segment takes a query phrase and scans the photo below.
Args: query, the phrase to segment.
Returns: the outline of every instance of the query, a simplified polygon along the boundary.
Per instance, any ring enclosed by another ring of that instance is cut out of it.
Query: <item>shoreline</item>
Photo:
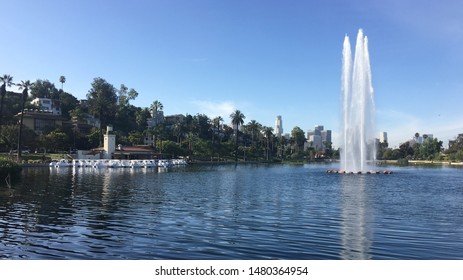
[[[328,159],[330,160],[304,161],[287,161],[277,162],[255,161],[237,161],[239,162],[231,161],[192,161],[187,164],[191,165],[203,165],[226,164],[283,164],[288,164],[292,165],[303,164],[319,164],[336,163],[340,161],[338,160]],[[397,160],[381,160],[376,162],[376,165],[400,165],[404,166],[411,165],[417,165],[434,166],[438,165],[455,166],[463,166],[463,162],[438,161],[428,160],[408,160],[408,164],[402,164]],[[42,163],[23,163],[19,165],[24,168],[33,167],[49,167],[49,162]]]
[[[380,160],[382,161],[377,161],[377,165],[381,165],[383,163],[388,164],[395,165],[399,164],[400,165],[446,165],[451,166],[455,165],[456,166],[463,166],[463,162],[440,161],[426,160],[408,160],[408,164],[400,164],[399,162],[398,160]]]

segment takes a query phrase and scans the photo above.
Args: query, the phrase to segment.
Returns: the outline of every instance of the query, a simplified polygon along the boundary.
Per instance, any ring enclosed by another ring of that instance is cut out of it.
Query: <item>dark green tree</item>
[[[12,86],[13,84],[13,77],[9,75],[5,74],[2,76],[0,76],[0,81],[4,83],[0,86],[0,93],[1,97],[0,102],[0,129],[1,131],[1,126],[3,123],[3,112],[4,100],[6,93],[7,93],[6,88]]]
[[[128,89],[123,83],[118,91],[118,101],[116,117],[114,124],[115,128],[119,131],[126,135],[130,132],[135,129],[140,132],[141,132],[146,128],[138,129],[137,118],[137,111],[141,109],[134,106],[130,104],[130,101],[135,99],[139,94],[133,89]]]
[[[203,114],[198,114],[194,116],[194,120],[196,123],[197,132],[197,136],[201,139],[205,140],[209,140],[211,137],[211,128],[210,130],[211,124],[210,126],[211,121],[207,115]]]
[[[138,108],[135,113],[135,122],[137,126],[137,130],[142,131],[144,131],[147,127],[147,120],[150,116],[150,113],[148,108]]]
[[[21,144],[23,127],[23,121],[25,104],[27,100],[28,96],[28,92],[29,90],[34,84],[29,81],[30,80],[21,81],[19,85],[19,90],[22,90],[22,100],[21,113],[19,126],[18,133],[18,137],[17,141],[18,141],[17,147],[18,149],[17,158],[17,162],[20,163],[21,161],[21,152],[22,148]]]
[[[88,144],[89,142],[89,147],[94,148],[98,147],[98,146],[100,142],[100,134],[101,132],[99,128],[93,127],[86,136],[87,140]]]
[[[133,145],[138,145],[143,144],[143,141],[144,137],[142,132],[138,131],[130,131],[127,137],[128,141]]]
[[[18,125],[17,124],[13,124],[11,125],[4,125],[1,132],[0,137],[0,144],[4,147],[8,148],[10,150],[14,149],[14,148],[17,144],[18,129],[19,129]]]
[[[407,141],[399,146],[399,155],[398,153],[399,158],[409,158],[413,156],[414,154],[414,150],[412,146],[411,146],[409,141]]]
[[[238,140],[239,126],[243,124],[244,122],[245,117],[243,113],[239,110],[235,110],[230,116],[232,123],[234,127],[235,132],[235,162],[239,161],[238,160]]]
[[[220,116],[216,116],[212,121],[212,158],[216,152],[218,154],[218,158],[220,161],[220,148],[222,137],[221,127],[221,123],[223,120],[224,119]],[[217,142],[215,141],[216,135],[218,139]]]
[[[164,121],[163,110],[163,105],[160,101],[156,100],[150,105],[150,106],[149,110],[152,118],[152,127],[148,129],[150,133],[150,134],[154,136],[153,143],[153,147],[156,148],[156,144],[159,136],[159,132],[161,131],[161,128],[156,129],[156,127]]]
[[[255,147],[259,136],[259,133],[262,129],[263,128],[261,124],[255,120],[251,120],[248,124],[247,123],[248,129],[251,135],[251,145]]]
[[[78,106],[79,102],[77,98],[71,94],[63,91],[59,89],[59,98],[62,115],[64,118],[68,119],[72,116],[70,116],[70,111],[74,110]]]
[[[266,152],[265,157],[266,155],[266,161],[269,161],[270,159],[271,150],[270,147],[270,143],[272,142],[273,136],[273,128],[265,126],[262,129],[262,131],[265,137],[266,141]]]
[[[43,144],[48,149],[46,150],[63,151],[67,151],[70,146],[69,137],[70,136],[59,129],[55,129],[57,130],[52,131],[45,135],[44,136],[45,140]]]
[[[103,128],[110,124],[114,121],[117,109],[117,98],[116,91],[115,87],[102,78],[97,77],[99,78],[95,78],[91,85],[92,87],[87,94],[87,99],[90,113],[99,118],[101,123],[100,130],[100,134],[99,138],[100,146],[102,145],[103,132]]]
[[[60,76],[59,81],[61,84],[62,85],[61,89],[63,92],[63,86],[66,81],[66,77],[64,76]]]
[[[30,94],[32,98],[42,98],[59,99],[59,92],[55,85],[48,80],[45,80],[37,79],[30,88]]]
[[[297,126],[293,128],[291,132],[291,139],[293,142],[294,143],[296,152],[299,152],[303,150],[304,144],[306,140],[304,133],[304,131],[299,127]]]

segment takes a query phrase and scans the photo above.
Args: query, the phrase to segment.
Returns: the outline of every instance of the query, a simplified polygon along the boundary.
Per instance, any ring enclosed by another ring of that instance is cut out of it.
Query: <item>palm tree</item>
[[[154,119],[154,127],[158,126],[161,121],[160,119],[161,117],[159,113],[160,112],[163,110],[163,105],[160,101],[156,100],[151,104],[151,105],[149,109],[153,119]],[[153,147],[156,147],[157,136],[158,132],[155,128],[153,131],[154,132],[153,136],[154,135]]]
[[[224,120],[223,119],[220,115],[212,120],[212,142],[214,145],[214,136],[215,134],[219,134],[220,122]]]
[[[243,113],[239,110],[235,110],[230,116],[231,120],[232,118],[232,123],[234,127],[235,131],[235,162],[237,162],[238,148],[238,137],[239,125],[242,125],[244,122],[245,117]]]
[[[174,124],[172,131],[174,138],[175,136],[177,140],[176,143],[179,144],[181,143],[181,138],[185,133],[185,127],[183,123],[182,122],[178,122]]]
[[[152,115],[153,118],[157,118],[157,114],[158,112],[163,110],[163,105],[160,101],[156,100],[151,104],[150,109],[150,111]]]
[[[4,98],[6,94],[6,87],[9,87],[15,84],[12,83],[13,77],[9,75],[5,74],[2,76],[0,76],[0,81],[4,83],[3,84],[0,88],[1,99],[0,102],[0,125],[3,118],[3,110]]]
[[[251,129],[251,143],[254,147],[255,144],[255,141],[257,137],[257,133],[262,127],[262,125],[258,122],[256,120],[252,120],[248,123],[248,127],[250,131]]]
[[[266,151],[266,161],[269,161],[269,157],[270,143],[270,138],[272,137],[273,133],[273,128],[271,127],[264,126],[262,129],[262,131],[266,138],[266,142],[267,146]]]
[[[192,153],[193,142],[195,139],[195,137],[193,133],[192,132],[188,132],[185,137],[186,142],[187,140],[188,146],[189,156],[191,159]]]
[[[217,117],[212,120],[213,129],[212,127],[212,145],[213,149],[212,150],[212,154],[214,151],[214,135],[217,133],[219,137],[219,141],[217,146],[220,148],[220,122],[223,121],[223,118],[220,116]],[[220,154],[219,157],[220,159]],[[218,150],[220,149],[216,149]]]
[[[35,85],[28,80],[24,80],[26,81],[21,81],[21,83],[17,86],[19,86],[19,90],[23,90],[22,93],[22,102],[20,122],[19,126],[17,150],[18,150],[17,157],[17,162],[20,163],[21,159],[21,144],[22,132],[23,120],[25,104],[28,97],[28,91],[30,87]]]
[[[63,92],[63,86],[66,81],[66,77],[64,76],[60,76],[59,81],[62,85],[61,91],[62,90]]]

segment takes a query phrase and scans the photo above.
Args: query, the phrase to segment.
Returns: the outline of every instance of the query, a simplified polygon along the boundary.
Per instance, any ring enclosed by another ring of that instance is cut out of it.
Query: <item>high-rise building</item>
[[[332,142],[331,141],[331,130],[322,130],[321,133],[322,140],[322,144],[324,148],[328,148],[331,147]]]
[[[307,144],[305,145],[305,149],[311,147],[309,148],[313,148],[316,150],[320,150],[331,147],[331,130],[324,130],[324,126],[322,125],[318,125],[316,126],[315,126],[314,130],[309,130],[307,133]]]
[[[324,126],[322,125],[316,125],[314,129],[315,135],[321,135],[321,131],[325,130],[324,129]]]
[[[379,142],[382,143],[388,142],[387,132],[381,132],[379,136]]]
[[[282,118],[279,114],[276,118],[275,123],[275,127],[274,132],[275,130],[275,135],[279,138],[283,135],[283,131]]]

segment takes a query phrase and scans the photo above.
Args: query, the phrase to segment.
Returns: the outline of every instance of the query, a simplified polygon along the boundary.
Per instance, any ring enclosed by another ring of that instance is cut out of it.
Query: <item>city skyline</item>
[[[140,92],[138,98],[132,104],[145,108],[155,100],[162,101],[166,115],[203,113],[212,118],[221,115],[228,123],[230,113],[237,108],[246,116],[245,123],[256,120],[266,126],[274,127],[275,116],[282,115],[285,134],[296,126],[306,131],[318,123],[332,128],[334,147],[339,147],[341,53],[344,36],[349,35],[352,43],[359,28],[363,29],[370,42],[371,65],[376,104],[377,132],[387,131],[389,143],[392,148],[412,138],[415,133],[432,134],[446,145],[463,131],[463,113],[460,108],[463,101],[463,54],[459,48],[463,42],[463,5],[457,1],[403,1],[395,0],[384,3],[329,1],[321,3],[264,1],[134,1],[129,4],[121,1],[81,1],[77,3],[53,1],[6,1],[2,6],[5,11],[4,43],[0,44],[0,49],[4,55],[1,61],[0,74],[12,74],[15,83],[24,80],[48,79],[58,86],[60,76],[65,75],[64,90],[84,100],[94,77],[102,77],[118,88],[121,83]],[[14,11],[22,11],[20,21]]]

